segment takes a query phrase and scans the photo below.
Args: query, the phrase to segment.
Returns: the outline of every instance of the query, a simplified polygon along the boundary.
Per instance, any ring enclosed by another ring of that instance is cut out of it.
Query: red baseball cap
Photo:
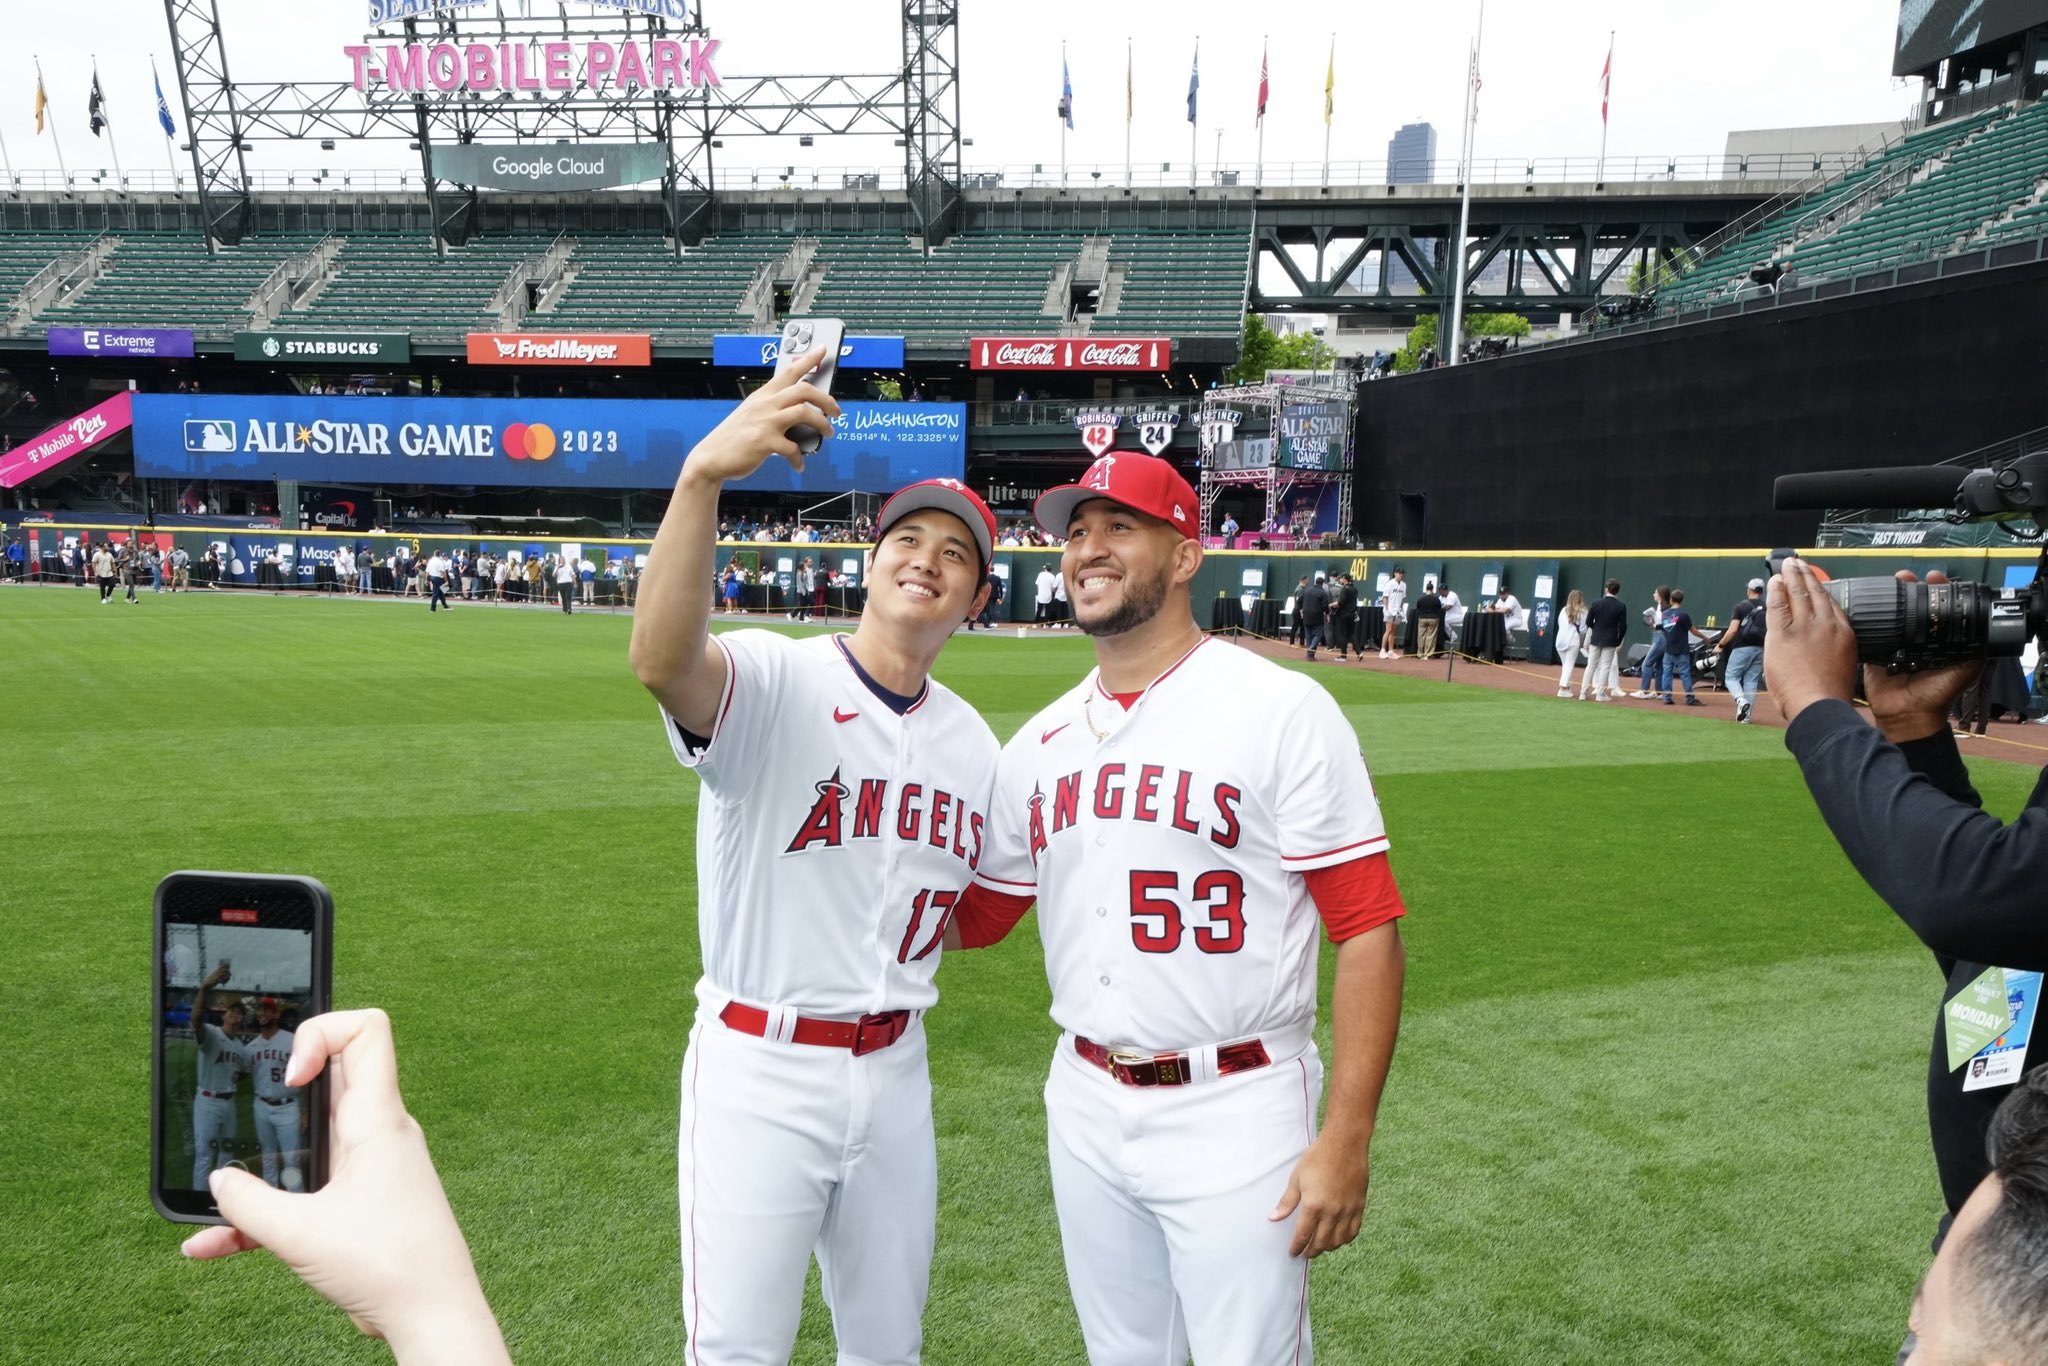
[[[1075,507],[1088,500],[1103,497],[1166,522],[1186,538],[1196,538],[1199,507],[1195,492],[1182,475],[1166,460],[1133,452],[1116,452],[1097,458],[1077,484],[1055,487],[1039,497],[1034,506],[1034,518],[1048,534],[1065,537]]]
[[[948,478],[923,480],[906,486],[886,500],[877,519],[877,542],[898,521],[913,512],[924,509],[934,509],[954,515],[967,526],[980,552],[982,569],[986,570],[992,560],[997,521],[984,501],[960,481]]]

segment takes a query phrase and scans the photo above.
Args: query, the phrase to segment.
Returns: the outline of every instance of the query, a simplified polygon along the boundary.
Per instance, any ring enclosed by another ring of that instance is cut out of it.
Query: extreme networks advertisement
[[[737,405],[728,400],[478,399],[168,394],[134,396],[133,423],[137,474],[147,478],[255,480],[372,485],[434,484],[600,488],[664,488],[672,485],[689,450]],[[921,479],[964,475],[966,415],[962,404],[847,402],[835,435],[797,471],[778,457],[732,488],[810,492],[887,491]]]

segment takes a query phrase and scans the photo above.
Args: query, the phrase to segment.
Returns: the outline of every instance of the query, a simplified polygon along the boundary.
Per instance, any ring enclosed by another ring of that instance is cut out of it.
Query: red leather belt
[[[850,1049],[854,1056],[862,1056],[889,1046],[902,1037],[913,1014],[907,1009],[864,1015],[852,1021],[797,1017],[790,1041],[800,1044]],[[757,1037],[767,1037],[770,1016],[767,1011],[734,1001],[726,1005],[718,1017],[728,1028]]]
[[[1185,1085],[1193,1080],[1188,1053],[1143,1054],[1108,1047],[1077,1035],[1074,1040],[1075,1052],[1085,1060],[1107,1071],[1118,1081],[1127,1085],[1144,1087]],[[1219,1047],[1216,1054],[1216,1072],[1220,1076],[1269,1066],[1270,1058],[1260,1040],[1252,1040]]]

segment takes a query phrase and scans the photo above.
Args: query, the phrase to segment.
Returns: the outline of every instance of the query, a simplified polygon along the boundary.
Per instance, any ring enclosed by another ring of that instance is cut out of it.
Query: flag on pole
[[[1327,126],[1331,123],[1334,109],[1334,41],[1331,49],[1326,76],[1325,91],[1324,120]]]
[[[39,73],[34,111],[36,122],[36,129],[38,136],[44,131],[45,123],[45,110],[48,102],[43,80]]]
[[[1062,92],[1058,109],[1059,115],[1068,129],[1073,129],[1073,94],[1066,56],[1062,56]]]
[[[1258,89],[1257,111],[1256,119],[1262,121],[1267,108],[1269,93],[1269,75],[1267,53],[1263,44],[1260,79]]]
[[[97,139],[108,123],[104,100],[95,66],[93,74],[88,110],[90,131]]]
[[[155,76],[155,85],[157,117],[167,138],[175,136],[175,128],[160,81],[160,76]]]
[[[1601,76],[1601,114],[1603,126],[1607,125],[1611,79],[1611,72],[1613,49],[1611,39],[1610,48]]]
[[[1127,56],[1126,103],[1127,127],[1132,123],[1134,116],[1134,89],[1131,48],[1127,41]]]
[[[1197,96],[1199,85],[1199,46],[1197,42],[1195,51],[1187,97],[1187,119],[1191,124],[1197,122]]]

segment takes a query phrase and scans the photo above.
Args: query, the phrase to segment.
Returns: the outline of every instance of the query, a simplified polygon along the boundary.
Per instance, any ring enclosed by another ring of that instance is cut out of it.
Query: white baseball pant
[[[935,1235],[937,1165],[924,1030],[915,1021],[894,1044],[856,1058],[849,1049],[772,1041],[732,1031],[708,1012],[694,1025],[683,1063],[679,1168],[684,1317],[690,1366],[787,1366],[798,1331],[807,1266],[814,1253],[837,1338],[839,1366],[916,1366]]]
[[[284,1165],[301,1166],[297,1154],[302,1145],[299,1129],[299,1107],[296,1100],[273,1106],[257,1097],[252,1106],[260,1147],[263,1178],[267,1184],[276,1187],[281,1185],[280,1156],[284,1158]]]
[[[207,1178],[213,1170],[229,1165],[234,1160],[238,1126],[233,1097],[210,1097],[196,1093],[193,1102],[194,1156],[192,1190],[207,1190]]]
[[[1323,1073],[1315,1048],[1264,1068],[1177,1087],[1129,1087],[1075,1054],[1070,1036],[1063,1036],[1046,1089],[1051,1172],[1067,1274],[1091,1366],[1185,1366],[1191,1349],[1197,1366],[1312,1366],[1308,1308],[1308,1258],[1288,1255],[1295,1219],[1270,1220],[1296,1164],[1314,1135]]]

